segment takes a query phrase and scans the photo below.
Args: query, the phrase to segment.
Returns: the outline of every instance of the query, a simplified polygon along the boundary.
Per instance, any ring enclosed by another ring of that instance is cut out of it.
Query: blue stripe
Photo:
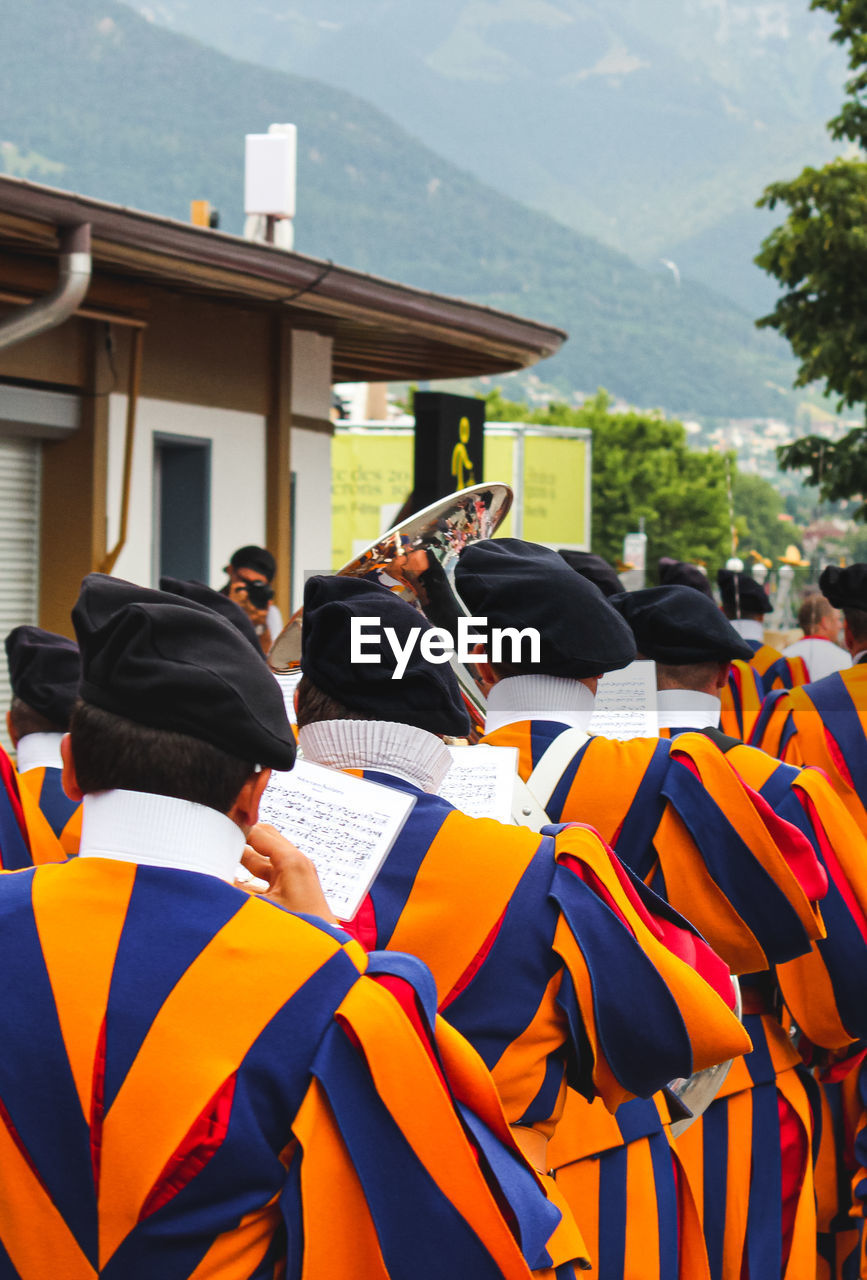
[[[662,818],[666,805],[662,789],[672,763],[670,757],[671,743],[667,740],[660,740],[655,747],[634,799],[627,812],[615,845],[618,856],[643,880],[650,872],[657,857],[652,843],[654,834]]]
[[[679,1280],[679,1239],[678,1196],[671,1149],[666,1135],[662,1133],[649,1140],[654,1177],[654,1184],[657,1206],[657,1219],[659,1238],[659,1253],[658,1264],[660,1280]]]
[[[770,1015],[752,1014],[743,1016],[743,1024],[753,1044],[753,1050],[745,1056],[744,1061],[754,1086],[775,1081],[776,1074],[771,1057],[762,1017]]]
[[[710,1270],[711,1280],[723,1280],[724,1241],[727,1205],[729,1127],[728,1122],[728,1098],[714,1100],[701,1116],[702,1136],[703,1183],[703,1208],[704,1234]]]
[[[247,901],[247,895],[212,876],[166,868],[138,866],[113,969],[106,1015],[106,1060],[104,1084],[104,1107],[108,1111],[154,1020],[170,992],[211,939]]]
[[[658,1110],[653,1100],[637,1098],[623,1103],[617,1108],[615,1116],[624,1144],[629,1144],[642,1138],[664,1133]]]
[[[779,1117],[775,1083],[756,1085],[752,1091],[752,1132],[751,1153],[752,1163],[747,1225],[746,1252],[750,1277],[780,1276],[782,1272],[782,1180]]]
[[[790,665],[786,659],[781,657],[771,664],[763,674],[762,679],[765,688],[770,689],[778,679],[785,689],[791,689],[794,685],[792,670]]]
[[[778,690],[768,693],[763,702],[750,740],[755,743],[760,743],[767,730],[769,722],[779,699],[786,696],[786,690]],[[787,727],[792,721],[791,711],[787,719]]]
[[[26,840],[23,834],[9,796],[4,786],[0,783],[0,865],[5,870],[17,870],[32,867],[32,857]]]
[[[324,1038],[312,1069],[322,1084],[369,1207],[385,1266],[392,1280],[442,1280],[442,1276],[471,1277],[475,1280],[501,1280],[501,1272],[489,1252],[420,1162],[374,1088],[361,1058],[336,1025]]]
[[[69,820],[78,808],[78,803],[70,799],[63,790],[61,782],[62,770],[58,768],[46,768],[39,796],[39,805],[55,835],[59,838]]]
[[[623,1280],[624,1274],[627,1221],[627,1183],[628,1149],[624,1147],[607,1152],[598,1158],[599,1162],[598,1280]],[[655,1280],[650,1273],[647,1280]]]
[[[803,686],[803,691],[810,699],[827,729],[831,732],[840,749],[862,804],[867,804],[867,755],[864,728],[850,693],[840,673],[834,673],[813,684]]]
[[[31,895],[34,875],[64,875],[63,864],[4,877],[0,897],[0,969],[4,984],[0,1013],[0,1044],[13,1045],[15,1050],[0,1052],[0,1097],[22,1142],[65,1222],[94,1268],[98,1257],[97,1217],[89,1147],[89,1129],[83,1115],[64,1046],[54,998],[45,965],[32,908]],[[68,955],[68,965],[73,969],[77,959],[73,948]]]

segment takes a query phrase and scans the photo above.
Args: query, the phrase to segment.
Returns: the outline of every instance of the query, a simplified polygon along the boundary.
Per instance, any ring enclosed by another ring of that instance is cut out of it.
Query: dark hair
[[[84,794],[116,789],[154,793],[190,801],[227,813],[255,768],[253,763],[239,760],[215,746],[188,735],[149,727],[83,702],[78,702],[73,711],[70,727],[72,757],[79,786]]]
[[[276,562],[273,556],[267,549],[254,545],[247,545],[235,551],[232,556],[229,563],[234,570],[245,568],[261,573],[271,582],[276,572]]]
[[[727,664],[725,659],[678,665],[656,663],[657,686],[658,690],[683,689],[701,692],[710,684],[716,681],[720,668]]]
[[[844,607],[843,611],[846,623],[847,623],[855,641],[867,640],[867,611],[855,608]]]
[[[10,706],[10,723],[13,734],[18,739],[34,733],[66,733],[68,725],[60,723],[55,723],[15,695]]]
[[[365,720],[372,718],[348,708],[313,684],[309,677],[303,674],[297,688],[297,722],[299,730],[308,724],[337,719]]]

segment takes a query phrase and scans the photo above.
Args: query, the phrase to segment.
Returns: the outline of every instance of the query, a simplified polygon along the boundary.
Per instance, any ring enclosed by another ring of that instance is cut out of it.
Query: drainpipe
[[[71,227],[63,227],[58,230],[59,246],[59,278],[57,286],[51,293],[27,306],[15,314],[0,321],[0,350],[58,326],[77,310],[87,291],[91,275],[91,232],[90,223]]]

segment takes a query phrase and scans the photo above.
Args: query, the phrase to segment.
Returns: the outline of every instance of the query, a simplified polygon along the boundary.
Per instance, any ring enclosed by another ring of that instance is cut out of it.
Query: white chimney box
[[[295,125],[272,125],[270,133],[245,135],[245,214],[250,215],[262,215],[280,218],[294,218],[295,211],[297,130]]]

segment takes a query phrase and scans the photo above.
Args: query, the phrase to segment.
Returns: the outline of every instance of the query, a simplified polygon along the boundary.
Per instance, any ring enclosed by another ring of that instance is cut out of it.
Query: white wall
[[[293,610],[299,608],[302,602],[305,570],[331,573],[331,433],[292,428],[291,433],[291,465],[295,478],[293,581]]]
[[[225,579],[222,569],[233,551],[244,544],[265,544],[265,420],[261,415],[144,398],[138,404],[127,540],[113,570],[116,575],[144,585],[156,585],[153,579],[153,437],[156,432],[211,440],[210,585],[218,588]],[[109,398],[108,499],[107,546],[113,549],[119,534],[120,511],[125,440],[126,396],[113,393]]]

